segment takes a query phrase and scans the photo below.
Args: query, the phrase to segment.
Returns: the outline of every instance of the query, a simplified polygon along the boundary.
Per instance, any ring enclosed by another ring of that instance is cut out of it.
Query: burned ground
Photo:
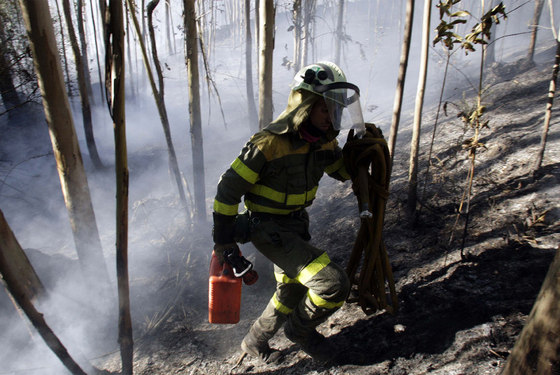
[[[464,217],[456,218],[468,168],[467,154],[461,147],[462,141],[472,135],[453,114],[442,115],[438,127],[428,182],[424,192],[425,161],[435,113],[428,113],[422,141],[421,192],[421,209],[414,226],[405,214],[407,157],[404,152],[396,155],[390,198],[387,205],[384,235],[396,280],[400,309],[394,316],[384,312],[367,317],[356,304],[348,303],[319,328],[342,352],[336,365],[326,367],[316,364],[288,341],[280,330],[271,343],[287,356],[281,365],[265,366],[248,357],[236,368],[240,340],[266,304],[274,288],[269,267],[245,244],[244,251],[256,261],[261,278],[255,286],[244,286],[242,320],[238,325],[214,326],[207,324],[206,310],[207,276],[204,272],[192,274],[192,268],[206,270],[209,259],[190,259],[190,266],[181,271],[187,281],[159,275],[159,282],[141,286],[136,298],[159,298],[169,313],[153,327],[140,326],[137,331],[136,372],[143,374],[310,374],[498,374],[506,359],[529,313],[559,242],[560,211],[558,207],[560,174],[558,170],[558,109],[554,110],[544,165],[538,175],[532,176],[532,167],[540,140],[550,69],[546,64],[521,72],[510,67],[496,66],[495,70],[502,69],[486,96],[489,124],[482,132],[484,147],[478,152],[468,228],[463,252],[461,246]],[[355,199],[349,184],[325,182],[311,211],[313,243],[327,250],[333,260],[345,265],[360,224]],[[116,356],[112,361],[104,361],[99,365],[111,371],[119,368]],[[162,311],[137,312],[138,316],[164,316]],[[175,254],[181,261],[171,263],[184,266],[185,253]],[[212,246],[203,238],[199,238],[199,246]],[[406,149],[406,139],[401,139],[400,150]]]
[[[241,340],[267,303],[275,288],[270,265],[247,244],[241,249],[256,265],[261,277],[256,285],[243,287],[241,321],[236,325],[210,325],[207,320],[207,290],[211,243],[210,227],[190,234],[179,229],[151,246],[162,255],[157,262],[137,257],[131,258],[131,268],[143,266],[146,271],[130,280],[135,340],[135,373],[147,375],[180,374],[317,374],[392,374],[498,374],[527,318],[560,240],[560,202],[558,159],[560,150],[559,109],[554,109],[543,167],[535,176],[531,172],[539,145],[551,67],[545,64],[521,71],[513,64],[508,66],[495,66],[489,78],[490,85],[485,95],[489,125],[481,134],[484,145],[478,152],[467,234],[462,251],[464,217],[456,218],[470,163],[460,144],[473,135],[454,114],[460,105],[440,116],[429,175],[425,178],[428,149],[435,116],[434,109],[426,111],[421,142],[420,195],[421,210],[413,223],[406,214],[409,129],[404,126],[395,157],[390,197],[387,205],[384,235],[395,278],[400,307],[395,315],[381,312],[367,317],[355,303],[347,303],[318,329],[341,349],[333,366],[320,366],[300,351],[284,337],[282,329],[270,343],[284,352],[285,360],[280,365],[264,366],[249,357],[236,367]],[[345,266],[360,224],[351,185],[324,180],[314,205],[310,209],[312,242],[327,251],[334,261]],[[114,334],[91,361],[108,373],[117,373],[121,366]],[[66,263],[29,251],[28,255],[47,269]],[[132,217],[132,225],[142,222],[140,217]],[[546,51],[548,61],[552,60],[551,49]]]

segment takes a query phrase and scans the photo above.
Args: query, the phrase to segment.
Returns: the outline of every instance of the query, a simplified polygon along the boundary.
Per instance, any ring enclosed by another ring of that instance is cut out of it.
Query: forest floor
[[[163,239],[155,250],[165,255],[159,263],[151,263],[142,277],[131,279],[134,337],[134,373],[140,375],[187,374],[191,375],[252,374],[280,375],[375,374],[405,375],[436,374],[499,374],[530,311],[560,241],[560,104],[554,108],[543,167],[534,177],[531,171],[539,146],[552,65],[546,64],[522,70],[517,64],[494,66],[487,80],[490,85],[484,96],[489,124],[480,134],[485,147],[478,149],[468,228],[462,258],[461,251],[464,217],[455,224],[469,166],[467,153],[460,145],[473,135],[454,114],[460,110],[448,105],[448,116],[440,115],[428,181],[424,189],[427,153],[436,115],[435,111],[424,113],[419,192],[421,207],[415,226],[406,217],[408,158],[408,147],[411,129],[404,127],[399,135],[384,229],[384,238],[394,274],[400,307],[395,316],[382,311],[368,317],[356,303],[347,303],[318,329],[345,353],[344,358],[329,367],[318,364],[287,340],[281,329],[270,344],[285,353],[285,360],[279,365],[263,365],[250,356],[237,366],[241,340],[275,291],[271,268],[250,245],[242,245],[243,253],[254,260],[261,279],[253,286],[243,286],[241,321],[235,325],[211,325],[207,317],[208,269],[211,244],[207,231],[187,235],[183,233]],[[329,253],[331,259],[344,266],[348,259],[360,225],[355,198],[350,185],[325,180],[314,204],[310,209],[312,242]],[[93,364],[107,373],[120,373],[120,356],[113,340],[104,349],[113,353],[93,360]],[[553,52],[547,50],[547,61],[553,61]]]
[[[316,363],[285,338],[281,329],[270,344],[285,353],[285,360],[279,365],[264,365],[249,357],[236,367],[242,338],[267,303],[274,290],[270,269],[255,258],[261,277],[257,284],[243,287],[241,321],[236,325],[212,325],[207,322],[207,280],[208,256],[190,257],[185,252],[169,251],[170,261],[153,267],[153,277],[131,285],[137,306],[142,306],[142,300],[160,301],[160,309],[136,312],[136,316],[150,317],[143,322],[136,321],[135,374],[295,374],[390,374],[394,375],[445,374],[499,374],[526,320],[560,241],[560,157],[560,109],[554,109],[542,170],[533,177],[532,168],[540,141],[551,69],[549,64],[523,70],[517,64],[494,66],[487,81],[490,85],[483,98],[488,108],[484,116],[490,125],[481,131],[481,141],[486,146],[478,150],[468,229],[462,258],[461,247],[464,217],[455,226],[457,211],[464,188],[469,164],[467,153],[460,145],[473,135],[449,109],[449,116],[441,115],[436,135],[429,178],[424,192],[426,158],[436,112],[424,115],[419,192],[422,207],[415,225],[411,225],[405,214],[407,190],[408,157],[405,152],[397,153],[386,212],[384,235],[395,277],[400,307],[395,316],[382,312],[367,317],[356,303],[347,303],[318,330],[344,351],[344,359],[327,367]],[[349,184],[323,183],[318,198],[310,210],[312,242],[327,251],[333,260],[345,266],[359,226],[356,202]],[[121,360],[116,353],[112,359],[105,358],[97,365],[109,371],[118,371]],[[184,249],[191,244],[170,242],[164,245],[171,249]],[[407,133],[405,128],[398,147],[406,149]],[[206,238],[199,238],[197,246],[211,246]],[[251,246],[244,245],[243,252],[252,256]]]

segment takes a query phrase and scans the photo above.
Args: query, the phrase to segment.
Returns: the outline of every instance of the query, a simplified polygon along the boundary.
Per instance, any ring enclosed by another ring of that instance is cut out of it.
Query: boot
[[[262,362],[268,364],[276,364],[282,361],[283,357],[280,351],[269,346],[267,341],[259,341],[250,331],[244,338],[241,344],[241,347],[244,352],[253,356],[257,358]]]
[[[299,346],[301,350],[302,350],[316,361],[323,364],[328,364],[333,362],[338,349],[333,346],[329,341],[329,340],[315,330],[310,331],[309,333],[299,334],[294,331],[290,324],[285,324],[285,334],[288,339]]]

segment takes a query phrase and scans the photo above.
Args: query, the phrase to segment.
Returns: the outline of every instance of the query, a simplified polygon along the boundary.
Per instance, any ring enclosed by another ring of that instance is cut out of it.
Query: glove
[[[361,138],[356,137],[353,129],[351,129],[348,134],[347,140],[342,150],[344,163],[347,171],[348,171],[353,181],[358,177],[358,165],[368,165],[371,161],[370,153],[368,153],[368,149],[377,142],[379,141],[379,139],[383,140],[383,136],[381,130],[377,128],[374,124],[366,123],[365,125],[366,131]]]
[[[223,244],[215,244],[213,249],[216,256],[221,265],[226,261],[225,254],[227,250],[227,252],[236,251],[234,250],[239,251],[239,249],[238,245],[234,242],[233,243]]]
[[[230,216],[224,215],[214,212],[213,215],[213,237],[214,243],[220,245],[235,244],[234,236],[235,228],[235,216]]]
[[[236,243],[229,243],[231,244],[219,245],[214,245],[214,253],[221,266],[223,266],[225,262],[231,268],[235,277],[242,278],[246,285],[253,285],[258,279],[258,273],[253,268],[253,264],[241,255],[240,249]]]

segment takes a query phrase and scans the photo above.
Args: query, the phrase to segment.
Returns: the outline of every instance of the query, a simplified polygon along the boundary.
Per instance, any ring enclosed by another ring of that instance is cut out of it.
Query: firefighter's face
[[[326,133],[332,125],[332,123],[327,106],[324,99],[320,98],[313,106],[310,115],[310,121],[312,125],[324,133]]]

